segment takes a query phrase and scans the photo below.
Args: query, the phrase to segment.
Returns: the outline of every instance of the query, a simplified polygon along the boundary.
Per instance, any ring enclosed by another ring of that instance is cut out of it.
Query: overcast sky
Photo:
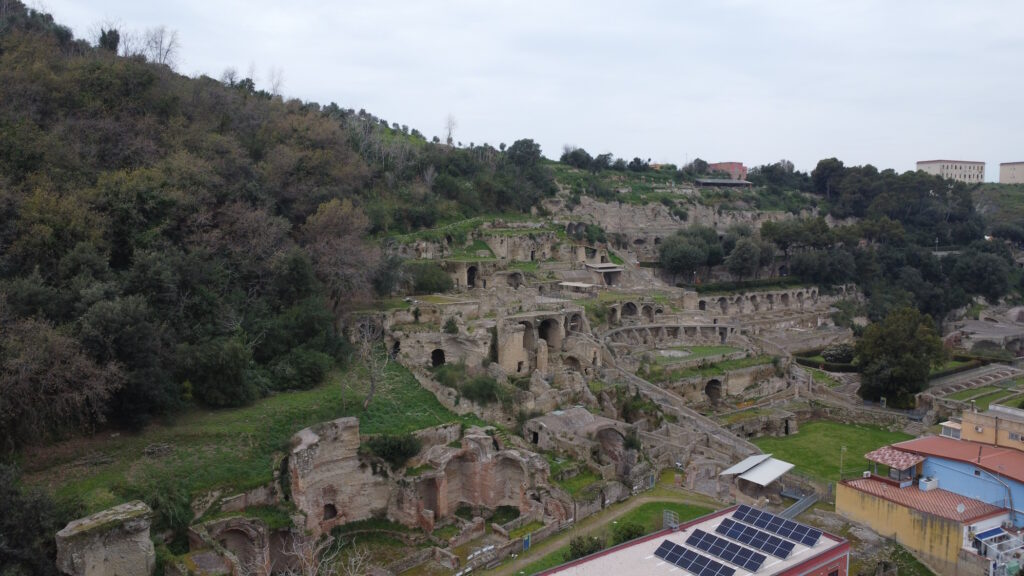
[[[161,24],[178,31],[181,47],[177,71],[219,77],[227,67],[256,72],[257,85],[266,86],[271,68],[283,70],[285,96],[366,110],[386,120],[415,127],[429,137],[442,134],[449,113],[457,119],[456,141],[495,144],[528,137],[540,142],[546,156],[557,158],[567,143],[590,151],[681,164],[698,156],[709,161],[741,161],[751,166],[788,158],[807,171],[821,158],[836,156],[848,165],[871,164],[900,171],[912,170],[917,159],[985,160],[987,180],[998,180],[998,163],[1024,160],[1024,31],[1024,1],[854,0],[629,2],[500,0],[427,1],[106,0],[45,0],[31,4],[52,13],[80,37],[90,38],[101,22],[115,22],[124,30],[141,30]]]

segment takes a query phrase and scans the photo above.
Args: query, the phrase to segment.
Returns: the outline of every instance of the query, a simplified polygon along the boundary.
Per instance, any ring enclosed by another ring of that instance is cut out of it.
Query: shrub
[[[853,360],[855,351],[853,345],[849,343],[836,343],[825,348],[821,353],[823,358],[827,361],[833,363],[849,363]]]
[[[600,551],[604,548],[606,543],[603,538],[595,536],[577,536],[570,540],[569,552],[566,553],[565,560],[569,561],[581,558]]]
[[[477,376],[465,383],[461,388],[461,392],[464,397],[479,404],[489,404],[496,401],[504,403],[508,398],[508,392],[503,389],[493,377],[485,376]]]
[[[644,535],[645,531],[644,527],[640,523],[634,522],[625,522],[614,525],[612,537],[615,544],[620,544],[640,537]]]
[[[465,364],[459,363],[451,363],[442,365],[433,369],[435,379],[442,385],[449,388],[458,389],[461,382],[465,379],[466,369]]]
[[[367,441],[366,445],[372,453],[386,461],[394,468],[400,468],[411,458],[419,452],[422,446],[421,441],[411,434],[399,435],[392,435],[384,434],[372,438]]]
[[[450,276],[436,263],[418,263],[409,266],[409,270],[413,280],[413,289],[414,293],[421,294],[443,292],[450,290],[453,286],[453,282]]]
[[[3,513],[0,517],[0,563],[0,573],[16,575],[21,574],[57,575],[55,563],[56,549],[53,534],[63,526],[67,519],[62,516],[49,498],[37,490],[22,490],[19,484],[19,471],[11,466],[0,464],[0,509]]]
[[[238,338],[217,338],[191,348],[186,361],[188,378],[192,383],[194,397],[208,405],[216,407],[245,405],[253,401],[259,395],[259,390],[247,373],[252,360],[250,349]]]
[[[459,331],[458,326],[454,317],[449,317],[445,322],[443,327],[443,331],[448,334],[452,334],[453,335],[458,334]]]
[[[272,370],[274,377],[275,389],[310,389],[322,382],[333,362],[331,357],[326,354],[304,348],[296,348],[275,363]]]

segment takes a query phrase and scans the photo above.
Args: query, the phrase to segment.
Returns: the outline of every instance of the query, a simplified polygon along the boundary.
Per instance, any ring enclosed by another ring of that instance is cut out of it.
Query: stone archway
[[[393,359],[397,357],[401,351],[400,340],[395,340],[392,346],[391,351],[391,356]]]
[[[438,367],[443,365],[446,363],[446,359],[444,350],[440,348],[434,349],[431,353],[431,367]]]
[[[507,285],[513,288],[517,288],[523,285],[524,279],[523,275],[518,272],[514,272],[514,273],[507,275],[506,278]]]
[[[650,323],[654,323],[654,310],[652,306],[648,305],[644,305],[642,308],[642,314],[645,319]]]
[[[788,293],[782,293],[780,297],[780,305],[785,308],[788,308],[790,304],[790,300],[789,295]]]
[[[579,359],[573,356],[567,356],[564,360],[564,364],[567,369],[577,372],[582,373],[583,371],[582,365]]]
[[[755,312],[760,311],[760,303],[758,297],[755,295],[751,295],[749,298],[749,302],[751,306]]]
[[[475,288],[478,274],[478,268],[475,266],[470,266],[467,270],[467,288]]]
[[[542,321],[538,329],[539,338],[545,340],[548,346],[556,351],[561,349],[562,341],[564,336],[561,323],[553,318],[548,318]]]
[[[729,304],[727,298],[723,297],[718,299],[718,305],[720,309],[723,314],[727,314],[729,310]]]
[[[621,315],[623,318],[628,317],[634,317],[638,315],[638,309],[636,305],[632,302],[627,302],[623,304],[621,311]]]
[[[522,321],[518,323],[524,327],[523,342],[523,348],[528,352],[534,352],[536,349],[536,331],[533,324],[527,321]]]
[[[567,320],[567,332],[584,332],[584,325],[583,318],[581,314],[571,314]]]
[[[704,389],[704,392],[711,404],[717,405],[722,398],[723,388],[721,381],[717,379],[712,379],[707,382]]]
[[[706,311],[707,309],[707,302],[704,300],[700,300],[698,303],[698,307],[699,311]]]

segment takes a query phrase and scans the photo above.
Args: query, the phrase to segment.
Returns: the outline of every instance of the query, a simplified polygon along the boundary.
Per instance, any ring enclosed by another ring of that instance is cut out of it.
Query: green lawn
[[[957,400],[964,401],[976,396],[990,394],[996,392],[1002,392],[1006,389],[995,386],[982,386],[980,387],[966,389],[950,394],[944,397],[953,400]]]
[[[882,446],[913,438],[901,432],[892,432],[876,427],[846,424],[828,421],[815,421],[801,424],[798,433],[787,437],[765,437],[752,440],[762,451],[782,460],[796,464],[795,471],[823,481],[836,481],[840,474],[840,446],[847,446],[842,468],[848,474],[869,469],[869,463],[863,458],[864,454]]]
[[[247,407],[221,410],[193,409],[168,422],[151,425],[140,433],[98,434],[92,438],[76,439],[25,452],[22,458],[26,483],[50,490],[61,500],[79,501],[88,514],[131,498],[154,499],[173,492],[191,497],[219,487],[227,495],[270,482],[275,455],[286,454],[291,436],[301,428],[343,416],[359,416],[362,433],[403,433],[453,421],[483,423],[475,419],[459,417],[442,406],[431,393],[421,387],[409,371],[397,363],[389,363],[387,376],[366,412],[360,408],[368,384],[361,366],[331,374],[327,383],[313,390],[276,394]],[[161,457],[146,457],[144,449],[153,444],[168,444],[171,452]]]
[[[668,509],[675,511],[678,515],[681,523],[708,514],[714,510],[699,506],[675,502],[651,502],[639,506],[617,520],[618,523],[629,522],[638,522],[644,525],[648,533],[661,529],[663,510]],[[558,566],[566,562],[565,556],[568,551],[568,544],[542,557],[522,569],[525,574],[532,574]],[[605,537],[607,542],[611,543],[612,524],[608,524],[593,534]]]
[[[619,518],[617,523],[637,522],[645,527],[645,534],[661,529],[663,521],[663,511],[667,509],[677,513],[681,522],[711,513],[712,509],[700,506],[676,502],[650,502],[641,505]]]
[[[568,492],[571,496],[576,497],[585,489],[595,483],[601,480],[601,476],[589,469],[585,469],[575,476],[556,482],[560,487]]]
[[[1008,398],[1017,394],[1016,390],[1002,390],[994,392],[979,397],[975,399],[977,409],[981,411],[987,410],[992,403],[998,403],[1003,399]]]
[[[837,380],[824,371],[814,368],[802,367],[811,374],[814,381],[825,385],[829,387],[835,387],[841,385],[841,382]]]
[[[967,365],[970,361],[962,360],[958,360],[952,359],[937,367],[930,370],[930,376],[947,370],[951,370]]]

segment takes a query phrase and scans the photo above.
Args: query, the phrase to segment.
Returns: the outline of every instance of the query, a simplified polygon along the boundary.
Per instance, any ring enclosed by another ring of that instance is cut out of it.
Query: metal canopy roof
[[[772,458],[768,459],[754,467],[738,478],[744,480],[763,486],[767,486],[793,468],[795,464]]]
[[[769,454],[757,454],[748,457],[720,473],[720,476],[739,474],[746,472],[755,466],[763,462],[772,456]]]

